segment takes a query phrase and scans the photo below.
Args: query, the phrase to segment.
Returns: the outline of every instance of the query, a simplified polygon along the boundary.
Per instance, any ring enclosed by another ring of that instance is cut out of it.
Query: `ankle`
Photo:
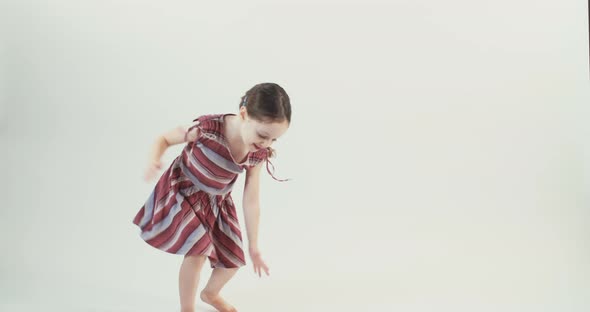
[[[181,312],[195,312],[195,308],[193,307],[181,307]]]

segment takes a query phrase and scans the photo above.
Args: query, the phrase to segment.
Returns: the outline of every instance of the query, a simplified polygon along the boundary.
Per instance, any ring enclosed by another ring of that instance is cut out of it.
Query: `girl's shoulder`
[[[264,161],[269,157],[270,153],[271,152],[267,149],[262,149],[249,154],[249,167],[253,167]]]
[[[193,121],[207,122],[212,121],[222,121],[223,116],[227,114],[203,114],[194,119]]]
[[[228,114],[204,114],[194,119],[193,122],[199,123],[198,124],[200,129],[202,130],[209,131],[213,131],[213,132],[222,130],[221,129],[221,124],[223,121],[224,116]]]

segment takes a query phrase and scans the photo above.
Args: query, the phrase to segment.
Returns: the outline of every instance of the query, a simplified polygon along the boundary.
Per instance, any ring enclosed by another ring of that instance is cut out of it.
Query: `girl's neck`
[[[240,133],[240,123],[239,116],[235,115],[226,115],[225,118],[225,132],[224,134],[229,144],[238,149],[242,149],[244,144]]]

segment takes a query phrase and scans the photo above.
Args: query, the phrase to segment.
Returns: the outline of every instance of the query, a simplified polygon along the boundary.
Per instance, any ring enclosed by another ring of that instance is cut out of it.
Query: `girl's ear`
[[[241,106],[243,107],[240,107],[239,111],[239,115],[242,120],[246,120],[248,117],[247,110],[245,106]]]

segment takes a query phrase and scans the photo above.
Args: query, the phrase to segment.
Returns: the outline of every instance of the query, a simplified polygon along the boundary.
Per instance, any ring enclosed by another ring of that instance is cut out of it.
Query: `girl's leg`
[[[202,291],[200,296],[203,301],[211,305],[221,312],[233,312],[238,311],[223,299],[219,294],[221,290],[228,281],[234,276],[238,269],[239,268],[214,268],[210,278],[206,286]]]
[[[206,256],[185,256],[182,263],[179,274],[179,289],[181,312],[194,312],[195,306],[195,298],[202,267],[206,260]]]

